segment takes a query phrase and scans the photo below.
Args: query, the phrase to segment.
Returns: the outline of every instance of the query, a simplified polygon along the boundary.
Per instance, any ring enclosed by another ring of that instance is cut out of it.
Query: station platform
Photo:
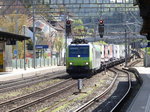
[[[134,67],[139,73],[143,81],[143,85],[142,83],[140,90],[139,88],[139,91],[133,100],[131,104],[127,110],[127,112],[150,112],[150,67],[144,68],[146,67]]]
[[[41,75],[49,73],[54,73],[52,72],[60,71],[64,70],[64,72],[66,67],[64,66],[51,66],[49,67],[45,67],[39,68],[33,69],[35,68],[28,68],[27,70],[21,69],[15,69],[11,72],[0,72],[0,82],[6,81],[13,80],[21,78],[23,78],[36,75]]]

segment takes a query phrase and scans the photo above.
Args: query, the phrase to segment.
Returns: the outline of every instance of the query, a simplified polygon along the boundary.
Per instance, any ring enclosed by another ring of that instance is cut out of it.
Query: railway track
[[[85,111],[86,112],[86,110],[90,111],[94,111],[97,112],[95,111],[99,110],[99,112],[107,112],[105,111],[106,109],[107,108],[102,106],[99,108],[94,109],[96,110],[90,110],[90,109],[93,105],[97,105],[97,102],[101,100],[106,97],[107,97],[108,93],[109,95],[111,91],[116,83],[117,79],[118,81],[119,75],[120,73],[118,72],[124,72],[122,73],[126,74],[126,76],[128,80],[127,86],[128,85],[130,85],[126,88],[126,92],[121,90],[116,93],[116,95],[114,95],[111,97],[116,96],[117,96],[117,93],[124,92],[124,95],[120,96],[121,97],[120,101],[119,99],[115,99],[115,101],[111,100],[113,99],[107,101],[107,103],[111,105],[112,106],[108,106],[108,107],[112,107],[110,108],[112,109],[108,108],[107,111],[109,111],[113,112],[118,106],[119,105],[120,105],[124,98],[129,94],[131,87],[131,83],[130,74],[129,74],[125,71],[114,68],[112,69],[108,69],[110,70],[116,74],[115,78],[114,79],[108,88],[106,88],[106,90],[104,92],[97,96],[92,99],[74,111],[77,112],[81,112]],[[105,109],[104,111],[103,108],[105,108]],[[99,106],[99,103],[98,104]]]
[[[50,98],[63,92],[64,91],[65,91],[71,88],[75,85],[76,85],[77,82],[75,82],[71,79],[70,79],[63,81],[56,84],[52,86],[50,86],[41,90],[34,92],[30,93],[30,94],[15,98],[16,99],[13,99],[0,103],[1,112],[6,112],[7,109],[7,112],[11,112],[18,111],[20,112],[21,110],[29,107],[36,104],[48,99],[49,98]],[[71,82],[72,83],[71,85],[67,84]]]
[[[139,63],[141,62],[141,60],[137,60],[128,65],[128,67],[130,67],[134,66]]]
[[[4,106],[5,107],[7,108],[7,106],[10,107],[14,107],[16,108],[12,108],[8,109],[8,112],[19,111],[19,112],[24,109],[32,106],[33,105],[34,105],[43,101],[54,96],[55,95],[57,95],[61,93],[66,90],[69,90],[67,89],[74,87],[72,86],[76,85],[77,82],[74,82],[76,83],[69,85],[71,86],[66,86],[65,88],[61,89],[60,90],[56,92],[52,92],[52,94],[45,95],[44,97],[41,97],[37,99],[37,98],[31,101],[31,99],[29,103],[23,103],[22,105],[18,105],[14,102],[18,101],[17,102],[19,101],[20,103],[20,100],[24,100],[23,101],[27,99],[25,98],[29,99],[33,96],[36,96],[36,94],[43,94],[42,89],[41,91],[40,89],[41,93],[40,92],[38,93],[38,90],[37,92],[33,92],[33,95],[31,92],[31,96],[29,93],[29,95],[25,95],[19,98],[15,98],[13,102],[13,99],[9,101],[4,102],[1,104],[0,105],[1,110]],[[99,95],[91,100],[90,102],[89,100],[90,104],[88,104],[88,102],[84,105],[88,105],[87,106],[85,109],[88,108],[91,104],[92,106],[94,102],[96,102],[104,96],[110,92],[110,91],[114,84],[111,84],[108,88],[108,90],[105,90],[104,93],[103,93],[100,95]],[[110,70],[114,72],[114,73],[116,72],[116,79],[113,80],[116,80],[118,76],[117,72],[113,70]],[[9,106],[11,105],[10,102],[13,103],[14,103],[15,106]],[[79,110],[79,111],[77,109],[76,112],[79,112],[81,111]],[[47,87],[48,89],[46,91],[51,89]],[[84,108],[83,110],[81,110],[82,111],[84,111]],[[114,81],[113,81],[114,83],[116,82]],[[5,110],[7,109],[2,109]],[[47,77],[46,75],[45,77]],[[55,76],[54,78],[56,78]],[[67,81],[69,81],[68,79]],[[110,87],[111,85],[112,87]],[[52,86],[51,88],[53,88]]]
[[[16,82],[16,83],[23,82],[29,80],[34,80],[39,79],[43,77],[51,76],[59,74],[60,73],[65,73],[65,70],[63,70],[59,71],[50,73],[43,74],[41,75],[37,75],[26,77],[15,79],[14,79],[7,81],[0,81],[0,87],[1,85],[10,84]],[[58,76],[59,76],[60,75],[58,75]]]
[[[126,92],[124,92],[124,94],[120,100],[118,102],[111,110],[110,112],[117,112],[118,110],[118,112],[122,109],[121,108],[124,104],[128,98],[129,94],[130,96],[131,90],[132,84],[131,86],[132,83],[131,76],[129,72],[119,69],[115,68],[117,71],[124,72],[126,75],[127,73],[128,79],[128,88],[126,88]],[[120,90],[120,92],[121,92],[121,91]]]
[[[104,92],[103,92],[99,95],[95,97],[83,105],[79,107],[79,108],[74,111],[75,112],[83,112],[84,111],[96,102],[107,94],[112,88],[113,87],[118,76],[118,75],[115,71],[111,70],[111,71],[115,73],[115,76],[113,80],[110,85],[106,88]]]
[[[31,77],[23,79],[16,80],[10,81],[8,81],[4,83],[4,82],[0,84],[0,93],[12,90],[17,89],[31,85],[46,81],[48,81],[48,80],[60,77],[66,77],[70,78],[69,77],[65,72],[66,71],[61,71],[63,72],[56,72],[50,75],[49,74],[38,76]]]
[[[123,106],[124,106],[126,102],[128,102],[129,99],[131,94],[132,86],[132,82],[131,73],[127,72],[129,71],[118,69],[119,68],[114,68],[118,71],[123,72],[126,74],[127,74],[128,78],[128,88],[127,88],[125,93],[124,91],[124,94],[117,102],[113,107],[111,110],[108,111],[113,112],[118,112],[122,110],[125,111],[123,110],[127,107],[123,108]],[[137,60],[133,62],[128,66],[132,67],[130,66],[135,66],[137,64],[141,62],[141,60]],[[121,94],[121,91],[120,92]]]

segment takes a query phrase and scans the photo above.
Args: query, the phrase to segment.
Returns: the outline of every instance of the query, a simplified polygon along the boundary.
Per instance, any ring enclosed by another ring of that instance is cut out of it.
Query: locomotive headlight
[[[70,62],[70,66],[71,65],[74,63]]]
[[[88,65],[90,63],[87,62],[84,64]]]

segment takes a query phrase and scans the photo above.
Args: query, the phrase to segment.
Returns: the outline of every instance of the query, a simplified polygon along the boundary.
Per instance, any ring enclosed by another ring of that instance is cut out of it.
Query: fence
[[[40,58],[36,59],[36,66],[37,68],[41,67],[45,67],[52,66],[62,65],[64,63],[58,58],[54,58],[56,57],[52,58]],[[14,68],[16,68],[19,69],[17,68],[24,69],[24,59],[13,59],[12,62],[12,67]],[[26,59],[26,68],[33,68],[33,60],[31,57],[30,59]]]

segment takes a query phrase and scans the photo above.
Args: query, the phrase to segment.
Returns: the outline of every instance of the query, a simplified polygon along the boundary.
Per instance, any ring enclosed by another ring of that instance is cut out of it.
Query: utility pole
[[[64,19],[65,25],[64,23],[65,27],[65,34],[64,32],[65,36],[65,45],[64,58],[64,66],[66,64],[66,60],[67,52],[67,38],[66,29],[67,31],[66,27],[67,15],[66,8],[65,10],[65,14]]]
[[[148,50],[146,46],[145,53],[145,67],[148,67],[147,60],[148,62]],[[148,41],[146,39],[146,41],[148,45]]]
[[[125,1],[125,67],[127,67],[127,59],[128,61],[127,56],[128,56],[127,51],[127,30],[126,32],[127,28],[126,29],[127,25],[127,18],[126,5],[126,0]]]
[[[125,67],[127,67],[127,36],[126,27],[125,30]]]
[[[130,55],[131,57],[130,52],[130,41],[129,34],[127,40],[128,38],[128,43],[127,41],[128,45],[128,54],[127,52],[129,60],[130,62]]]
[[[96,40],[96,33],[97,25],[95,25],[94,17],[93,19],[92,17],[92,22],[94,25],[94,43]]]
[[[26,70],[26,40],[24,40],[24,70]],[[26,28],[25,24],[23,27],[24,35],[25,37],[25,26]]]
[[[32,1],[33,15],[33,68],[36,68],[36,51],[35,47],[36,43],[35,36],[35,1],[34,0]]]
[[[53,59],[52,53],[53,55],[53,48],[52,37],[50,37],[50,24],[49,27],[49,35],[51,46],[51,52],[50,50],[51,54],[51,63],[50,63],[52,67],[53,63],[53,61],[52,57]]]
[[[16,41],[16,52],[17,50],[16,57],[16,69],[18,69],[18,53],[19,55],[18,48],[18,41]],[[18,17],[17,16],[18,12],[18,8],[16,8],[16,18],[15,16],[16,21],[15,19],[16,24],[15,28],[16,30],[16,34],[18,34]],[[17,0],[17,4],[18,4],[18,0]]]

